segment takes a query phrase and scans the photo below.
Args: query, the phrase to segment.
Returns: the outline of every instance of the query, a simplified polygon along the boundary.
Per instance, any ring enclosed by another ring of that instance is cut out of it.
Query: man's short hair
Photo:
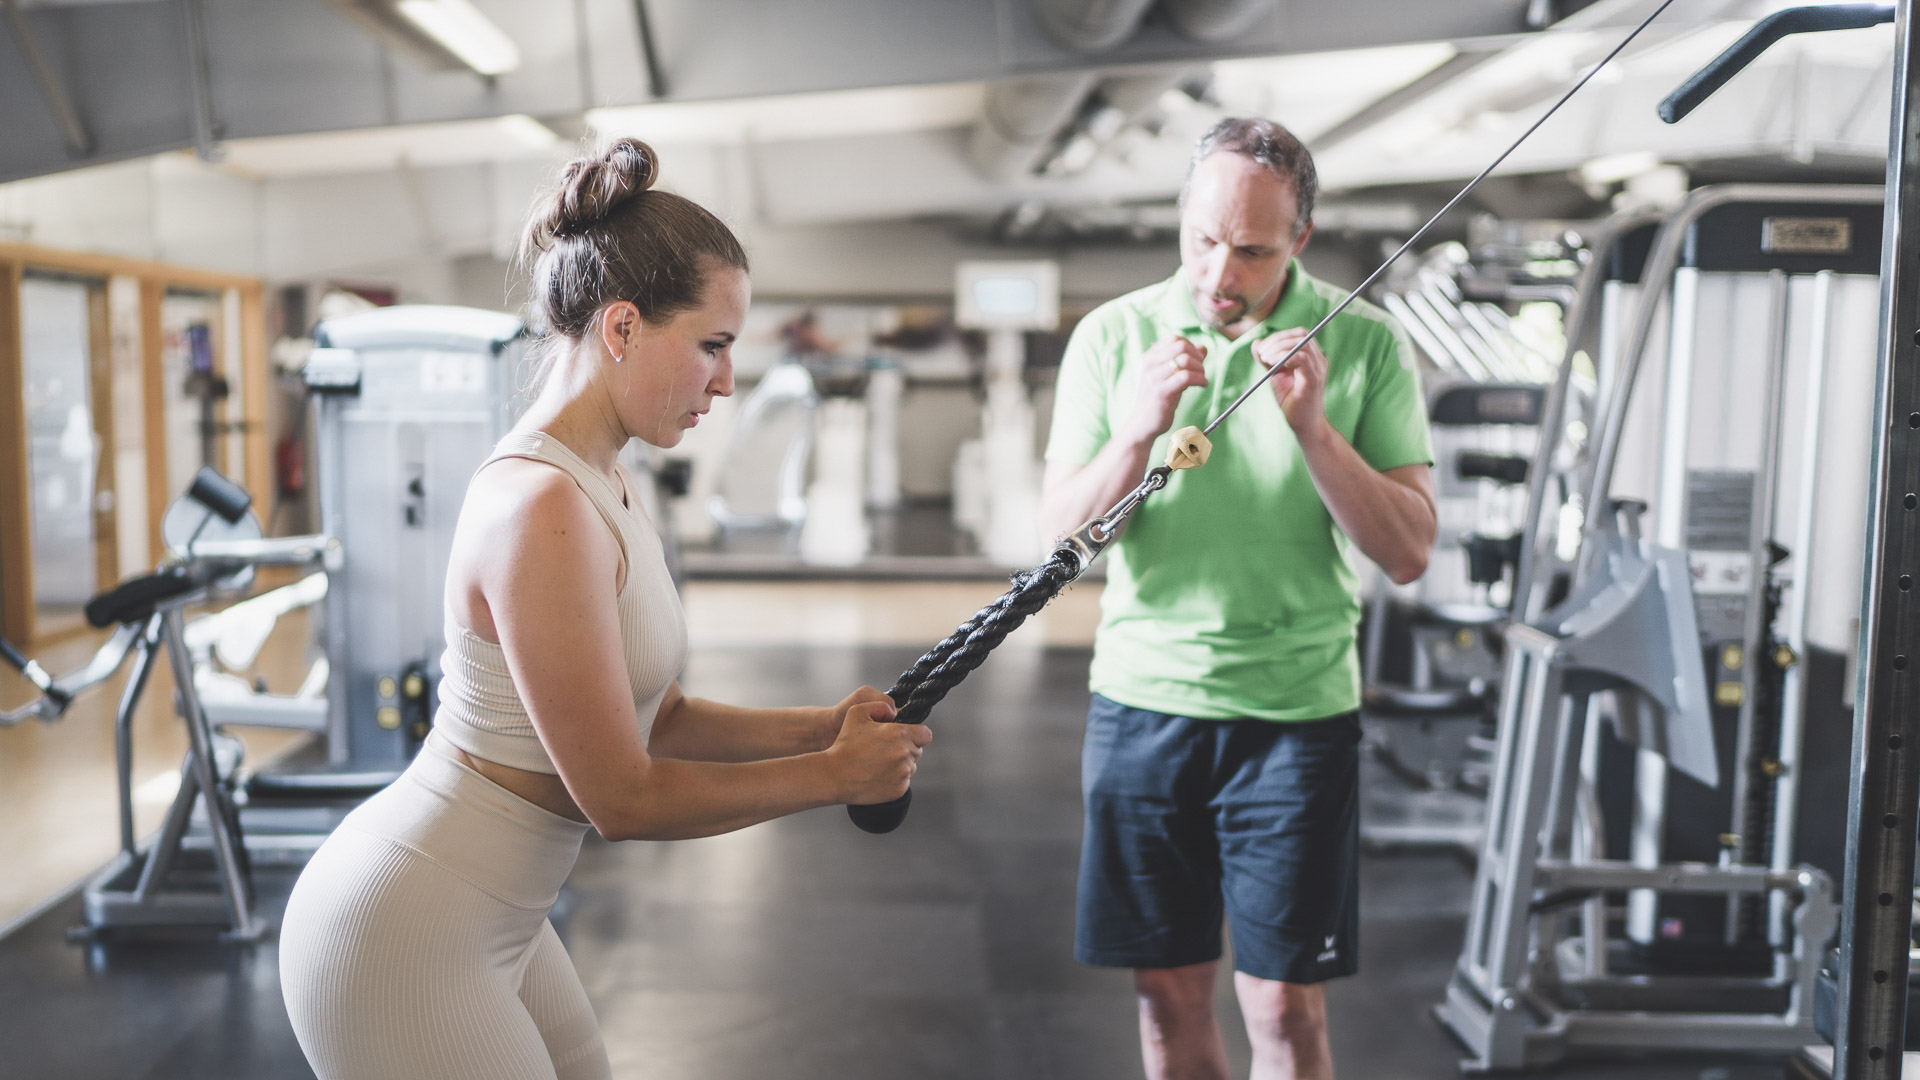
[[[1184,203],[1194,168],[1203,160],[1217,152],[1237,153],[1262,165],[1276,176],[1291,183],[1295,190],[1297,206],[1296,229],[1304,229],[1311,221],[1318,185],[1317,174],[1311,154],[1302,142],[1283,126],[1273,121],[1259,118],[1227,118],[1218,122],[1198,140],[1191,161],[1187,180],[1180,193],[1180,201]]]

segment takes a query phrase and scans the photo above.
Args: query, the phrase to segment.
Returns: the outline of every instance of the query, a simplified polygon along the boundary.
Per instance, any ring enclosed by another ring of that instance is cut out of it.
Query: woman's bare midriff
[[[441,739],[435,739],[434,744],[439,751],[457,762],[466,766],[507,791],[553,814],[583,824],[590,823],[588,818],[578,807],[559,776],[522,770],[473,756]]]

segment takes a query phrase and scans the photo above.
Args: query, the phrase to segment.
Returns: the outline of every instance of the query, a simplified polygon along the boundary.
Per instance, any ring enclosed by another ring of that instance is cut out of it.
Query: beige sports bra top
[[[648,737],[661,701],[686,660],[685,615],[666,565],[660,537],[645,515],[628,474],[621,468],[618,488],[557,440],[541,432],[509,434],[481,468],[508,457],[541,461],[565,472],[589,498],[618,539],[621,559],[616,596],[627,674],[643,739]],[[475,757],[518,769],[551,775],[557,772],[538,737],[508,669],[501,646],[478,637],[453,618],[450,591],[445,623],[446,642],[434,729],[455,746]]]

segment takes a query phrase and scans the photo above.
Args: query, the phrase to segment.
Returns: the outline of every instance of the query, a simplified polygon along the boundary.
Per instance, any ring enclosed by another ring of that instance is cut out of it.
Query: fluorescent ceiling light
[[[510,38],[467,0],[399,0],[395,8],[400,15],[479,74],[495,76],[516,70],[520,65],[520,53]]]
[[[1771,14],[1789,8],[1815,6],[1831,6],[1843,3],[1858,3],[1860,0],[1771,0],[1765,6],[1764,14]],[[1894,5],[1886,0],[1882,0],[1874,5],[1891,9]]]
[[[1605,185],[1619,182],[1652,170],[1661,164],[1660,158],[1654,153],[1643,151],[1636,151],[1594,158],[1581,165],[1578,171],[1583,182],[1589,185]]]
[[[564,140],[550,128],[528,115],[510,115],[490,119],[235,139],[222,142],[230,151],[223,166],[240,175],[255,178],[294,177],[389,171],[403,161],[416,168],[448,167],[498,161],[539,160],[558,153]]]
[[[979,82],[834,91],[714,101],[667,102],[593,109],[586,114],[587,123],[601,136],[631,135],[656,143],[700,144],[789,141],[841,137],[895,134],[971,125],[981,113],[984,90]]]
[[[1215,62],[1211,65],[1214,92],[1227,114],[1271,116],[1283,123],[1299,137],[1309,142],[1375,101],[1430,72],[1456,55],[1456,49],[1448,43],[1412,44]]]
[[[513,141],[532,149],[551,147],[561,141],[559,135],[550,127],[526,114],[512,114],[497,118],[494,122],[499,132]]]

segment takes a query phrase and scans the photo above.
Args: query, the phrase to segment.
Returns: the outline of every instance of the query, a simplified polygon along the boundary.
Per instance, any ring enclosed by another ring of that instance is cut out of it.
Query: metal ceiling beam
[[[191,96],[190,113],[194,148],[197,158],[210,163],[218,162],[222,156],[217,146],[220,130],[214,116],[211,86],[211,61],[208,50],[201,0],[180,0],[187,51],[187,66]]]
[[[1454,81],[1499,55],[1503,49],[1483,47],[1472,51],[1463,50],[1418,78],[1376,100],[1312,139],[1315,152],[1324,152],[1366,131],[1395,115],[1408,106],[1425,99],[1435,90]]]
[[[663,99],[669,96],[669,85],[659,57],[646,0],[633,0],[633,4],[638,40],[644,62],[649,93],[654,99]]]
[[[3,4],[6,18],[17,45],[26,61],[33,78],[51,110],[71,153],[78,158],[91,154],[94,144],[93,138],[77,112],[67,91],[46,60],[37,38],[28,24],[17,0],[0,0]]]

